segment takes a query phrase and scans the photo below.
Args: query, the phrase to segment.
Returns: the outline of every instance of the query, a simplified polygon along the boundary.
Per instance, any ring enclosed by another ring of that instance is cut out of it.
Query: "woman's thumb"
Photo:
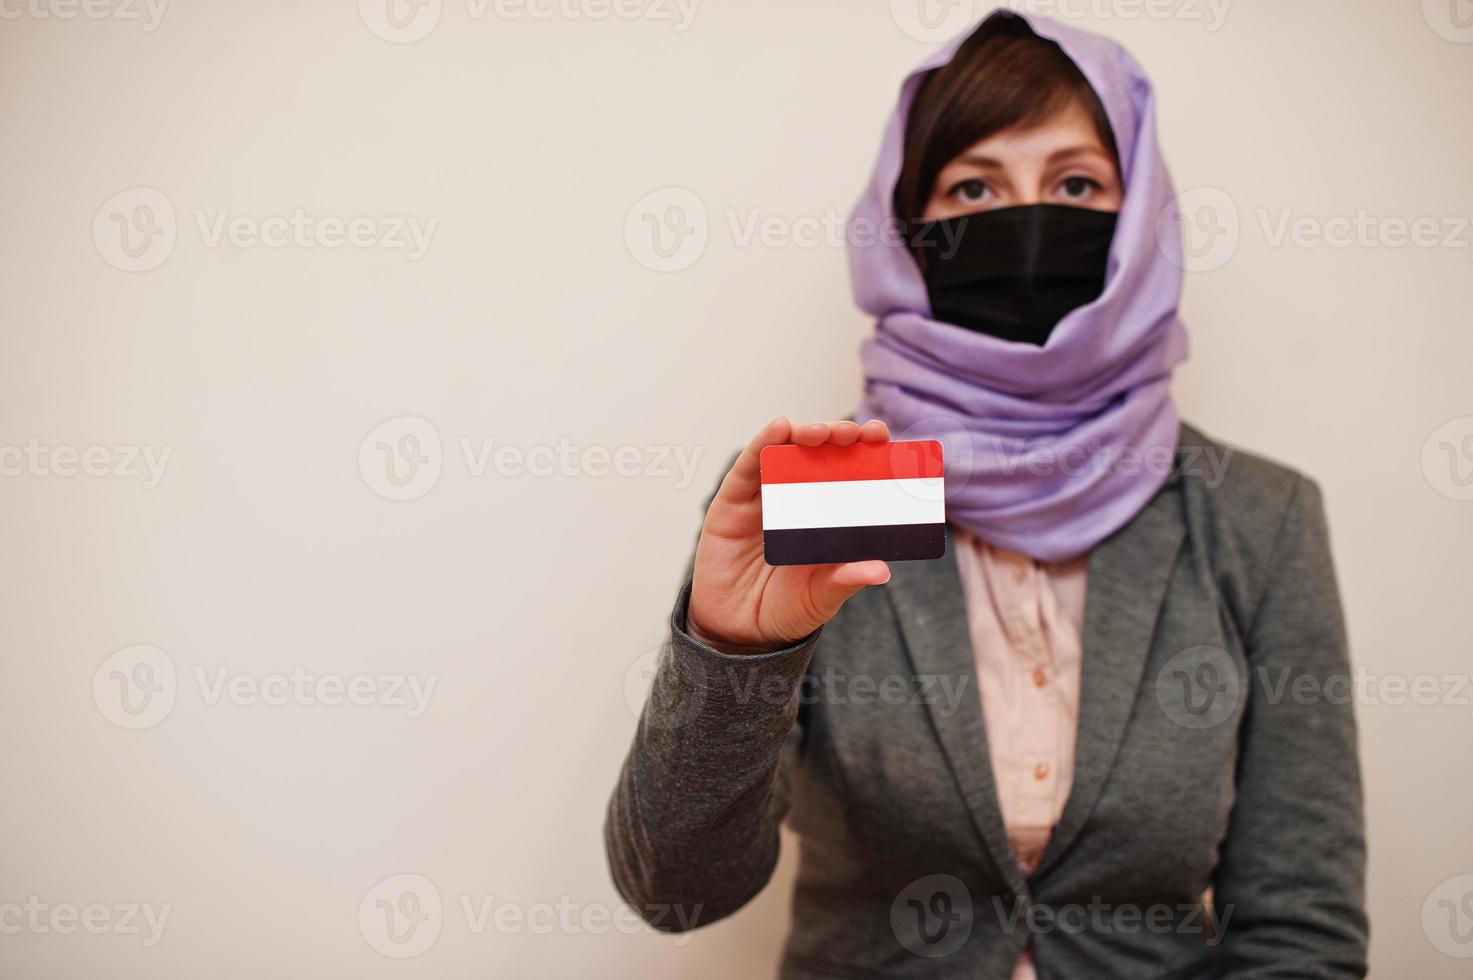
[[[835,614],[845,601],[865,586],[885,584],[891,578],[887,563],[879,559],[830,565],[814,573],[813,594],[820,611],[826,620]]]

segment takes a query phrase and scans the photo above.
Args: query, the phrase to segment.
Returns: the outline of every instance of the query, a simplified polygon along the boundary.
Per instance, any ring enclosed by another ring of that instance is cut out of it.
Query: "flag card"
[[[788,444],[764,446],[759,458],[765,560],[772,565],[833,563],[877,559],[890,561],[940,558],[945,552],[945,506],[942,447],[938,440],[908,440],[856,444],[844,447],[827,444],[811,447]]]

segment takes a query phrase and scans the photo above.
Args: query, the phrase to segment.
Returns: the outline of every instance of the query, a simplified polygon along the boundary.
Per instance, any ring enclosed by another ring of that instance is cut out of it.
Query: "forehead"
[[[1009,127],[991,134],[969,147],[956,157],[958,161],[972,154],[995,156],[1000,152],[1046,155],[1064,147],[1087,149],[1108,157],[1108,151],[1100,138],[1090,113],[1078,100],[1071,100],[1066,106],[1037,123]]]

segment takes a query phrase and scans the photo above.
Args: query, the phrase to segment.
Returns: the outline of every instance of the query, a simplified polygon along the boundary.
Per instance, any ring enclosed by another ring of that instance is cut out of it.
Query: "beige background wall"
[[[171,0],[0,0],[0,319],[0,623],[0,975],[43,978],[591,976],[745,978],[770,974],[783,933],[789,862],[773,887],[739,917],[679,941],[628,928],[605,870],[599,826],[650,662],[719,463],[769,416],[834,417],[852,409],[864,320],[850,307],[843,249],[823,239],[863,186],[898,77],[928,49],[915,3],[749,0],[494,3],[384,0]],[[1167,158],[1203,229],[1183,308],[1195,346],[1176,389],[1186,414],[1211,433],[1299,465],[1324,485],[1357,663],[1368,679],[1359,710],[1369,802],[1374,961],[1378,977],[1463,977],[1473,951],[1439,902],[1473,891],[1470,659],[1473,624],[1473,228],[1473,24],[1466,0],[1247,2],[1084,0],[1044,8],[1122,39],[1157,80]],[[420,932],[396,945],[382,909],[419,895]],[[646,220],[681,215],[696,234],[662,257]],[[1434,704],[1396,693],[1427,674]],[[933,20],[969,11],[928,1]]]

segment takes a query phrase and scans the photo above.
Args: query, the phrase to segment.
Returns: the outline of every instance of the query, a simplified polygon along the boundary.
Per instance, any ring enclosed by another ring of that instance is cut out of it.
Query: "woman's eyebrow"
[[[1082,144],[1069,147],[1061,148],[1050,153],[1046,160],[1046,165],[1051,165],[1080,156],[1089,156],[1105,158],[1105,156],[1098,147],[1086,144]]]
[[[964,153],[956,162],[973,165],[980,168],[1003,169],[1005,165],[996,158],[978,153]]]
[[[1050,166],[1074,158],[1087,156],[1102,159],[1108,159],[1098,146],[1087,144],[1079,144],[1057,149],[1049,153],[1044,164]],[[953,163],[966,164],[983,169],[1006,170],[1005,164],[997,158],[981,153],[967,152],[956,158]]]

